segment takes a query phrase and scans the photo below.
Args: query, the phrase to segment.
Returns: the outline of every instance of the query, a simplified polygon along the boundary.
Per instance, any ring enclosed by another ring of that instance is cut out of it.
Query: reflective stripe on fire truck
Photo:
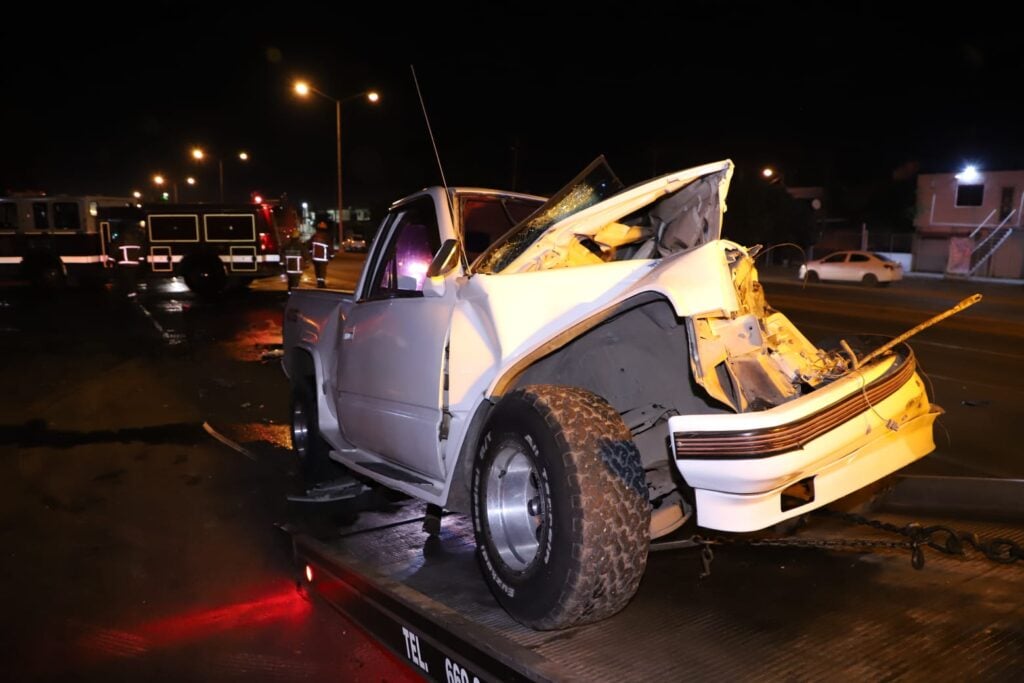
[[[120,254],[120,259],[116,262],[120,265],[132,265],[136,266],[140,263],[137,250],[141,249],[139,245],[121,245],[118,247]]]
[[[97,255],[89,256],[60,256],[61,261],[66,264],[77,264],[100,263],[105,261],[108,257]],[[0,256],[0,264],[19,264],[23,261],[23,257],[19,256]]]

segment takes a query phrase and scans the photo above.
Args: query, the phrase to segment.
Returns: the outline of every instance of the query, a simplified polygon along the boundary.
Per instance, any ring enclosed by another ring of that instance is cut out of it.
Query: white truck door
[[[393,210],[398,214],[387,223],[389,233],[381,236],[385,241],[363,279],[359,299],[343,323],[339,345],[338,408],[344,434],[354,445],[435,479],[444,478],[444,468],[440,452],[439,427],[441,418],[442,364],[454,301],[454,293],[438,298],[424,298],[422,291],[426,271],[441,242],[434,200],[425,195]]]

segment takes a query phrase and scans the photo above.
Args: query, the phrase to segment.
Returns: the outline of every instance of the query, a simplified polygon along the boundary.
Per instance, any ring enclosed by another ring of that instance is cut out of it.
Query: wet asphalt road
[[[286,504],[285,495],[299,487],[288,449],[286,383],[274,353],[280,341],[281,311],[287,296],[283,281],[262,281],[248,291],[229,293],[216,302],[200,301],[174,283],[163,283],[129,302],[105,290],[81,290],[43,298],[24,288],[0,289],[0,369],[5,387],[0,401],[0,594],[4,607],[0,628],[10,680],[414,680],[405,666],[367,640],[341,616],[296,594],[287,547],[275,522],[307,519],[303,509]],[[1023,477],[1024,465],[1017,454],[1015,426],[1024,422],[1023,298],[1020,289],[986,287],[989,306],[924,335],[913,344],[946,412],[936,453],[915,466],[919,472]],[[811,290],[767,278],[768,298],[814,339],[844,331],[895,334],[942,309],[961,292],[926,282],[873,290],[820,284]],[[332,266],[333,287],[352,287],[362,255],[341,255]],[[206,422],[243,444],[251,458],[222,446],[203,430]]]
[[[333,610],[296,592],[287,541],[275,522],[306,522],[306,511],[284,501],[300,485],[287,446],[287,386],[276,359],[261,360],[280,343],[280,319],[286,293],[274,291],[240,292],[210,304],[165,287],[128,302],[103,290],[68,291],[56,297],[41,297],[24,288],[0,289],[0,365],[4,387],[0,406],[0,593],[4,680],[292,680],[389,681],[419,680]],[[244,443],[252,459],[223,446],[203,431],[206,421]]]

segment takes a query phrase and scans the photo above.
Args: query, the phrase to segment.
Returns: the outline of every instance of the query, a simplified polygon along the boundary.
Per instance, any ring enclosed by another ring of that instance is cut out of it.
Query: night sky
[[[376,87],[383,96],[378,107],[352,100],[341,111],[346,204],[376,206],[439,180],[408,65],[415,64],[450,183],[550,193],[601,153],[628,185],[660,173],[728,157],[745,169],[773,163],[791,185],[885,182],[901,169],[952,171],[970,160],[987,169],[1024,167],[1024,119],[1016,105],[1024,80],[1021,16],[1010,5],[965,5],[950,11],[931,3],[896,10],[896,3],[832,7],[832,3],[686,3],[688,10],[666,15],[638,4],[586,5],[572,16],[493,9],[483,12],[431,3],[435,13],[403,18],[398,7],[378,16],[293,3],[220,7],[158,2],[139,10],[8,11],[0,28],[0,124],[4,139],[0,160],[0,189],[125,195],[133,189],[151,190],[151,174],[197,175],[202,186],[182,190],[182,200],[214,200],[216,164],[199,168],[187,158],[193,143],[224,155],[227,198],[242,200],[253,190],[333,206],[336,182],[334,104],[322,99],[303,101],[290,94],[291,80],[301,75],[336,98]],[[243,147],[253,158],[244,168],[233,157]]]

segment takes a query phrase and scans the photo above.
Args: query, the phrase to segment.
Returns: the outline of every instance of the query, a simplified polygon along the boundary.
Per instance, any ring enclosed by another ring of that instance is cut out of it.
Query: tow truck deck
[[[713,546],[715,558],[708,576],[699,579],[707,551],[684,542],[654,544],[639,592],[625,610],[606,621],[562,631],[537,632],[517,624],[497,604],[479,575],[470,520],[457,514],[444,516],[439,537],[423,531],[423,504],[413,501],[392,504],[386,511],[362,512],[353,524],[334,530],[327,539],[289,526],[298,569],[310,590],[359,624],[428,679],[442,681],[529,680],[533,681],[598,680],[763,679],[773,680],[943,678],[1014,679],[1024,667],[1024,561],[1013,561],[1024,544],[1024,481],[906,479],[901,480],[874,518],[901,527],[910,522],[950,527],[1009,542],[1009,563],[992,562],[976,551],[953,557],[925,547],[926,566],[920,572],[911,567],[911,553],[884,546],[894,536],[883,529],[816,516],[786,544],[759,546],[749,539]],[[966,520],[966,510],[1000,509],[1003,521]],[[920,513],[926,504],[954,513],[955,520]],[[864,541],[860,552],[852,551],[856,539]]]

